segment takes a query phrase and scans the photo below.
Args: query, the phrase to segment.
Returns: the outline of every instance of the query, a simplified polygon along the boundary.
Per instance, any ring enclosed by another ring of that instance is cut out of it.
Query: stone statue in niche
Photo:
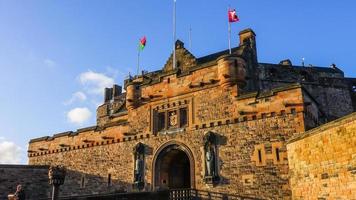
[[[135,178],[134,182],[141,182],[142,180],[142,172],[141,174],[143,167],[143,160],[142,155],[138,155],[135,161],[135,167],[134,172],[135,176],[134,180]]]
[[[134,179],[133,188],[136,189],[140,190],[143,189],[144,183],[144,163],[145,147],[142,143],[138,143],[134,148]]]
[[[205,177],[204,179],[206,183],[211,184],[216,184],[219,180],[219,178],[217,166],[217,136],[214,132],[209,132],[205,135],[204,139],[204,143],[205,169]]]
[[[206,158],[205,156],[206,162],[207,176],[213,176],[214,174],[214,165],[215,165],[214,161],[215,159],[214,152],[213,148],[209,146],[208,148],[207,146],[206,154]]]

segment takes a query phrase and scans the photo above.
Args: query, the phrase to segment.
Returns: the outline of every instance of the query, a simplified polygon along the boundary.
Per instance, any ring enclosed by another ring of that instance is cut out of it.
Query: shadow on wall
[[[67,170],[67,172],[64,184],[60,188],[60,196],[73,196],[82,195],[103,194],[114,193],[125,192],[130,191],[132,187],[132,183],[123,182],[117,179],[113,179],[114,174],[108,174],[107,177],[104,177],[96,175],[88,174],[76,171],[71,170]]]
[[[48,175],[48,166],[17,165],[0,165],[0,199],[6,199],[9,194],[15,193],[17,184],[21,184],[26,194],[26,200],[35,200],[49,198],[51,195],[52,188],[49,184]],[[71,170],[67,170],[67,172],[64,185],[60,186],[60,191],[59,196],[70,196],[85,195],[100,194],[117,193],[130,191],[132,187],[132,183],[123,182],[112,178],[113,174],[109,174],[105,177],[89,174]]]

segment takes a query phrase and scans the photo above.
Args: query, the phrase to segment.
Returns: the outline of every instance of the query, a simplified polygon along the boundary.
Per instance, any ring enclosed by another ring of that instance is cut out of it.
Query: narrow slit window
[[[276,153],[276,157],[277,161],[280,161],[280,157],[279,152],[280,154],[279,148],[277,148],[275,149]]]
[[[258,155],[259,163],[262,163],[262,154],[260,148],[258,151]]]
[[[111,174],[108,174],[108,183],[107,184],[109,188],[112,184]]]

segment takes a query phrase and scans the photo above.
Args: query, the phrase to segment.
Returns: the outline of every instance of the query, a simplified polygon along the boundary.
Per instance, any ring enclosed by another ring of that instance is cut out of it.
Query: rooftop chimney
[[[113,98],[120,96],[122,93],[122,87],[118,85],[114,84],[113,87]]]
[[[252,45],[250,46],[254,49],[256,49],[256,38],[255,40],[256,35],[252,29],[249,28],[244,30],[239,33],[240,42],[240,46],[243,45]]]
[[[113,97],[113,88],[105,88],[104,98],[104,102],[106,103],[110,101]]]

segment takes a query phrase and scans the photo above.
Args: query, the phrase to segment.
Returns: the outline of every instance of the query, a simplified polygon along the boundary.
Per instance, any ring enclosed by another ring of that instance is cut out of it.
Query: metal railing
[[[260,200],[256,198],[242,196],[229,194],[223,193],[213,192],[200,190],[192,189],[171,189],[169,193],[169,200]]]
[[[162,191],[146,192],[119,193],[106,194],[84,195],[77,196],[59,197],[59,200],[260,200],[260,199],[235,195],[228,194],[224,193],[212,192],[187,188],[185,189],[174,189]],[[50,198],[39,199],[42,200],[50,200]]]

